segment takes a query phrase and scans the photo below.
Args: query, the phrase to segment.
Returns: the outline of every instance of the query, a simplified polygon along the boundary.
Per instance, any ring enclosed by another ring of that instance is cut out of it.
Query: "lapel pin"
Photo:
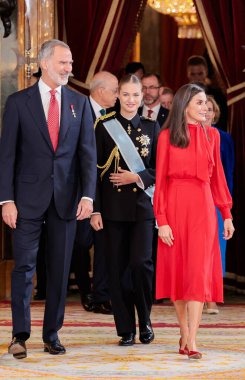
[[[70,106],[72,113],[73,117],[76,118],[76,114],[75,111],[74,106],[72,103]]]

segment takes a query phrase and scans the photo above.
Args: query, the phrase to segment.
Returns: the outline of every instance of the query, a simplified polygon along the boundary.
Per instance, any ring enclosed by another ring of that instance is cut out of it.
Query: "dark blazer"
[[[93,108],[89,97],[88,98],[88,99],[91,111],[93,120],[94,123],[96,119],[96,116]]]
[[[117,221],[134,221],[152,219],[154,216],[150,197],[139,187],[135,183],[118,187],[113,185],[109,180],[110,173],[114,172],[115,159],[114,158],[108,170],[103,176],[101,181],[100,173],[103,171],[98,169],[97,191],[94,211],[98,211],[102,213],[102,218],[106,220]],[[142,180],[146,189],[155,183],[155,166],[157,141],[159,130],[159,126],[157,122],[141,117],[137,114],[130,122],[124,118],[119,114],[115,114],[108,119],[116,116],[127,132],[129,123],[131,130],[129,135],[140,154],[146,169],[138,173]],[[95,130],[97,145],[98,165],[103,166],[107,161],[112,151],[116,145],[114,141],[107,132],[101,120],[97,125]],[[120,154],[119,166],[123,169],[130,170]],[[149,137],[149,145],[144,146],[139,138],[143,135]],[[148,149],[143,156],[142,150],[145,146]]]
[[[49,205],[50,201],[53,195],[58,215],[64,219],[73,219],[76,215],[78,196],[78,186],[79,176],[83,178],[82,195],[93,199],[95,194],[96,174],[96,150],[92,117],[90,108],[87,98],[65,87],[62,87],[61,102],[61,111],[59,140],[57,149],[54,153],[48,130],[39,90],[38,83],[33,86],[16,93],[8,97],[5,109],[3,123],[3,128],[0,145],[0,201],[11,200],[15,201],[20,217],[29,218],[36,218],[43,214]],[[75,111],[74,115],[71,108]]]
[[[158,117],[157,115],[157,120],[160,126],[161,127],[162,127],[167,118],[168,114],[169,114],[169,110],[161,106],[159,110]],[[143,106],[141,106],[140,108],[139,106],[138,113],[141,117],[142,116],[143,108]]]

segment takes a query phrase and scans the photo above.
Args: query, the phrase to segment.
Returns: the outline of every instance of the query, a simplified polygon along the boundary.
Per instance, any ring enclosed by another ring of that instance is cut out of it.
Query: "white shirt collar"
[[[156,120],[161,106],[160,101],[159,104],[158,104],[152,108],[151,108],[146,105],[143,106],[143,110],[142,115],[146,117],[148,117],[148,110],[152,110],[153,112],[151,116],[152,119],[155,120]]]
[[[100,110],[104,108],[96,102],[92,97],[90,94],[89,98],[93,109],[96,117],[97,118],[101,116]]]
[[[160,103],[158,104],[152,108],[151,108],[146,105],[144,105],[145,109],[148,111],[149,110],[153,110],[154,113],[158,114],[158,113],[160,109],[161,104]]]
[[[47,93],[52,89],[41,79],[43,78],[40,78],[38,83],[39,89],[41,93]],[[60,96],[61,94],[61,86],[56,87],[55,89]]]

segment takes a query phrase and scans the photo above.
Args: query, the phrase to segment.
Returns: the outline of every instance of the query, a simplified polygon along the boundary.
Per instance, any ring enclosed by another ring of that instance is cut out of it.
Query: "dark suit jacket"
[[[3,128],[0,145],[0,201],[11,200],[15,201],[20,217],[29,218],[37,218],[45,212],[53,195],[58,214],[62,219],[75,219],[78,199],[78,185],[79,177],[83,177],[83,183],[82,195],[87,197],[94,198],[96,182],[96,151],[92,116],[87,98],[65,87],[62,88],[61,103],[61,112],[59,140],[57,149],[54,153],[48,130],[39,90],[38,83],[33,86],[15,93],[7,99],[4,115]],[[73,106],[76,116],[72,114],[71,106]]]
[[[157,120],[160,126],[161,127],[162,127],[167,118],[168,114],[169,114],[169,110],[161,106],[159,110],[158,117],[157,115]],[[138,110],[138,113],[141,117],[143,110],[143,106],[140,106]]]
[[[89,98],[88,99],[91,111],[92,115],[93,121],[94,123],[96,119],[96,116],[93,108],[91,102]]]
[[[152,219],[154,218],[153,210],[150,198],[146,193],[135,184],[124,185],[120,187],[114,186],[109,180],[110,173],[114,172],[114,159],[108,171],[104,175],[101,180],[100,175],[103,170],[98,170],[98,174],[96,200],[94,210],[102,213],[102,219],[114,221],[134,221]],[[138,114],[130,121],[131,129],[130,137],[141,154],[142,148],[146,147],[148,151],[145,156],[141,156],[146,169],[138,173],[142,180],[146,189],[155,183],[155,166],[157,141],[159,130],[159,126],[157,122],[141,117]],[[116,145],[114,141],[107,132],[101,120],[96,127],[96,137],[97,145],[98,165],[101,166],[107,161],[113,149]],[[116,116],[126,130],[129,122],[119,114]],[[140,138],[143,135],[149,137],[149,145],[145,146],[141,143]],[[119,166],[123,169],[130,170],[120,154],[120,159]]]

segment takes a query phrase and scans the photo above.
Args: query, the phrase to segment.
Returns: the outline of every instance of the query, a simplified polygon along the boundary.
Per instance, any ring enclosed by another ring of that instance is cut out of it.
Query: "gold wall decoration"
[[[24,21],[24,43],[25,65],[25,88],[32,84],[36,80],[32,77],[33,73],[38,71],[37,55],[40,47],[43,42],[49,39],[54,38],[55,26],[54,27],[55,19],[55,0],[25,0],[24,3],[25,8]]]

